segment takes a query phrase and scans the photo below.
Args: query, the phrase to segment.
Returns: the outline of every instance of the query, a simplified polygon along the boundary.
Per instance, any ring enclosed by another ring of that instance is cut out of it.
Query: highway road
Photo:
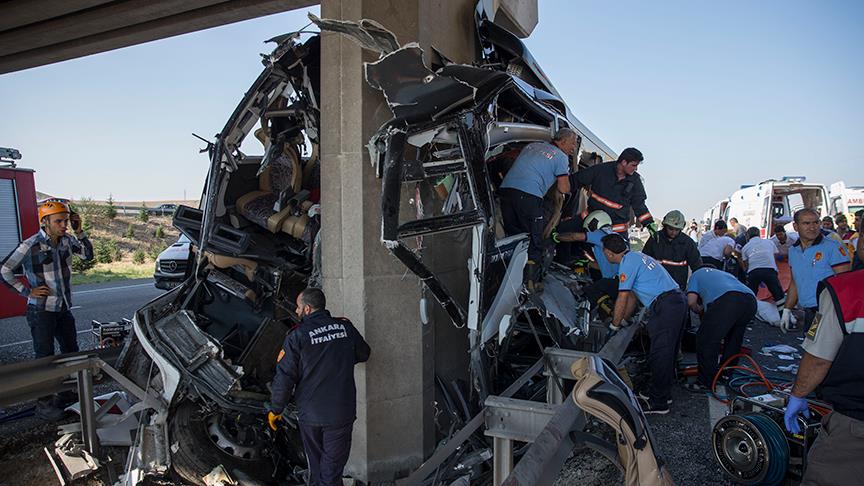
[[[112,321],[120,321],[123,317],[131,318],[134,312],[143,305],[163,293],[164,291],[156,288],[152,279],[138,279],[96,284],[82,285],[74,287],[72,296],[73,304],[72,311],[75,318],[80,349],[89,349],[94,347],[93,340],[89,332],[91,328],[91,321],[95,319],[101,322]],[[24,316],[0,319],[0,364],[33,358],[32,342],[29,327]]]

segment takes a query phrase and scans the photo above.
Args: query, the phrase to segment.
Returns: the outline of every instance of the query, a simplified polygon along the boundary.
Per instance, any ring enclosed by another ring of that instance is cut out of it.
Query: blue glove
[[[800,414],[807,418],[810,416],[809,411],[807,399],[800,398],[790,395],[784,415],[784,421],[786,430],[791,433],[796,434],[800,434],[801,430],[796,417]]]

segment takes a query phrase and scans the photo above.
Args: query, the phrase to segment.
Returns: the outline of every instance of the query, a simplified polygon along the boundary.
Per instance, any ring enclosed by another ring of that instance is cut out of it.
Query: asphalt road
[[[72,310],[79,334],[78,339],[80,349],[90,349],[94,347],[93,339],[89,333],[92,319],[102,322],[119,321],[124,317],[131,318],[134,312],[143,305],[163,293],[164,291],[156,288],[152,279],[137,279],[97,284],[81,285],[73,288],[72,297]],[[0,319],[0,364],[33,358],[33,350],[29,327],[24,316],[11,318]]]

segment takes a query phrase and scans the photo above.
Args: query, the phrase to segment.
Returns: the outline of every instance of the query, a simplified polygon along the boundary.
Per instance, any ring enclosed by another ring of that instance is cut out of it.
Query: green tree
[[[83,231],[87,232],[91,231],[92,228],[91,217],[90,215],[82,215],[82,227]]]
[[[86,261],[78,257],[73,255],[72,259],[72,263],[71,267],[73,272],[82,273],[88,270],[94,266],[96,262],[95,258],[88,261]]]
[[[165,237],[163,225],[159,225],[156,229],[154,233],[154,236],[161,239]]]
[[[142,249],[138,249],[133,252],[132,260],[134,264],[142,264],[145,262],[146,254]]]
[[[149,221],[149,212],[144,202],[142,202],[142,205],[139,211],[139,218],[142,222],[146,222],[145,223]]]
[[[113,196],[110,193],[104,211],[105,215],[109,220],[113,220],[117,215],[117,210],[114,204]]]
[[[98,263],[111,263],[114,259],[114,251],[116,248],[116,241],[113,249],[109,243],[109,242],[114,241],[109,239],[94,239],[93,243],[94,255],[94,260]]]
[[[126,232],[124,233],[124,237],[129,238],[134,238],[135,235],[133,223],[128,223],[128,224]]]

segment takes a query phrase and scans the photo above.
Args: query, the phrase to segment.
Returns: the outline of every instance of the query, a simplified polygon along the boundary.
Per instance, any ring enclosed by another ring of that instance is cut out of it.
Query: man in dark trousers
[[[369,360],[370,348],[349,319],[332,317],[326,308],[326,298],[321,289],[307,288],[297,296],[297,313],[301,320],[300,325],[288,334],[277,360],[276,372],[271,387],[271,398],[268,424],[275,431],[284,408],[292,395],[299,410],[298,421],[310,472],[309,486],[333,486],[342,484],[342,474],[350,453],[353,424],[356,418],[356,391],[354,379],[354,365]]]
[[[72,301],[71,268],[73,255],[86,261],[93,260],[93,247],[82,227],[80,215],[72,212],[67,203],[59,200],[49,200],[39,206],[38,213],[41,230],[24,241],[0,263],[0,274],[4,283],[12,290],[27,298],[27,320],[33,340],[35,359],[55,354],[55,340],[59,346],[60,352],[64,354],[78,351],[77,331],[72,311]],[[65,407],[75,398],[73,393],[63,393],[50,397],[39,398],[36,405],[36,416],[53,422],[63,417]],[[27,282],[26,286],[17,279],[17,273],[23,273]],[[70,225],[75,235],[71,236],[68,232]]]
[[[652,233],[656,233],[656,225],[646,205],[647,196],[641,178],[636,171],[643,158],[642,152],[634,148],[626,148],[619,156],[616,162],[607,162],[580,170],[573,175],[574,183],[574,195],[578,195],[578,190],[585,187],[588,191],[588,200],[587,207],[580,217],[584,218],[591,211],[602,210],[609,214],[613,222],[612,230],[618,233],[626,235],[629,229],[630,213],[632,208],[638,222]]]
[[[687,303],[683,293],[665,269],[653,258],[636,251],[629,251],[627,242],[618,233],[602,237],[603,251],[610,263],[619,264],[619,287],[610,329],[615,332],[621,327],[623,320],[633,314],[637,300],[650,310],[646,326],[650,339],[649,363],[652,375],[647,394],[639,393],[643,412],[647,414],[666,414],[670,411],[671,390],[675,374],[674,364],[686,317]]]
[[[723,355],[719,362],[724,362],[730,357],[739,353],[747,326],[752,320],[756,312],[756,300],[753,291],[729,273],[714,268],[709,265],[697,270],[691,275],[687,289],[688,303],[691,309],[702,317],[697,337],[698,382],[688,388],[694,391],[709,391],[718,369],[718,356],[723,342]]]
[[[800,434],[799,413],[809,417],[809,406],[806,397],[815,390],[819,398],[832,404],[832,412],[822,418],[822,427],[808,454],[806,471],[800,485],[805,486],[817,485],[824,486],[860,484],[864,475],[864,419],[864,310],[864,271],[860,270],[829,277],[819,284],[817,316],[806,332],[803,344],[804,351],[784,415],[785,428],[791,433]]]
[[[662,230],[649,237],[642,251],[645,254],[650,256],[659,261],[679,286],[682,291],[686,289],[689,270],[695,270],[702,266],[702,260],[696,242],[682,231],[686,225],[686,220],[681,212],[677,210],[673,210],[666,214],[662,222]]]
[[[775,255],[778,251],[776,245],[769,239],[761,238],[759,228],[753,226],[746,231],[748,240],[741,250],[741,261],[747,272],[747,285],[754,293],[758,295],[760,285],[764,283],[772,295],[775,302],[778,306],[785,304],[785,294],[779,278]]]
[[[524,281],[529,290],[534,290],[535,286],[540,280],[540,268],[543,259],[545,219],[543,208],[543,199],[553,184],[562,195],[570,192],[570,170],[569,157],[573,154],[578,142],[578,136],[572,129],[562,128],[554,136],[551,143],[543,142],[535,142],[524,147],[505,176],[499,191],[501,203],[503,229],[507,235],[522,233],[528,233],[530,237]]]

